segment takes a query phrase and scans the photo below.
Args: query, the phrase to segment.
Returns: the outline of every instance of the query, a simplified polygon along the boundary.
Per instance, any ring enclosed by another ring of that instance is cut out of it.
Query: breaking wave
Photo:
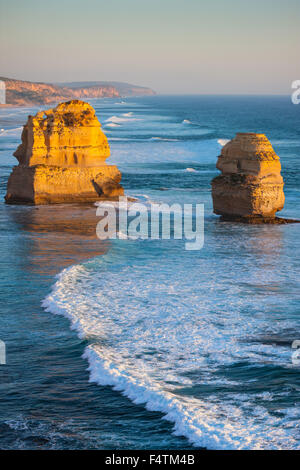
[[[197,170],[193,168],[186,168],[185,171],[188,172],[197,172]]]
[[[105,127],[120,127],[120,124],[118,124],[114,122],[110,122],[106,124],[105,123]]]
[[[240,393],[240,383],[237,373],[232,378],[217,374],[218,368],[231,367],[244,361],[252,361],[258,369],[264,365],[269,357],[275,365],[290,363],[290,350],[279,350],[273,345],[238,341],[239,336],[256,335],[265,329],[268,322],[250,315],[242,324],[233,302],[233,292],[227,292],[228,304],[221,318],[212,300],[202,294],[211,290],[209,276],[199,277],[200,267],[193,264],[193,259],[178,259],[169,253],[147,258],[147,267],[143,262],[145,254],[156,242],[149,244],[147,240],[131,241],[127,236],[120,233],[110,252],[83,265],[77,265],[64,270],[58,277],[52,291],[42,304],[47,311],[67,317],[80,337],[89,343],[83,356],[88,360],[91,382],[112,387],[125,395],[136,404],[142,404],[149,410],[162,412],[165,419],[173,423],[175,435],[184,435],[196,446],[214,449],[227,449],[296,448],[298,444],[291,430],[291,418],[296,423],[299,413],[292,417],[288,414],[270,414],[264,404],[269,401],[269,394],[264,395],[259,387],[255,394]],[[214,391],[224,386],[224,392],[221,397]],[[198,394],[201,388],[212,391],[208,394]],[[287,390],[282,389],[283,397]]]
[[[122,123],[130,121],[137,121],[141,119],[133,118],[130,116],[123,114],[124,117],[116,116],[112,116],[109,118],[105,120],[105,122],[120,123]]]
[[[180,141],[180,139],[172,138],[155,137],[150,137],[152,138],[149,140],[158,141],[165,141],[170,142],[174,141],[176,142]]]
[[[18,137],[20,136],[22,131],[23,127],[15,127],[17,128],[7,129],[6,130],[2,128],[0,130],[0,136]]]
[[[222,147],[224,146],[229,142],[231,141],[228,139],[218,139],[218,144],[222,146]]]

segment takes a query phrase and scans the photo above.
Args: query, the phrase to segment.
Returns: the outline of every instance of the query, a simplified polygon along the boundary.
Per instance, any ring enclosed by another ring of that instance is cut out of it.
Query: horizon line
[[[276,92],[271,93],[256,91],[258,92],[220,92],[216,93],[210,92],[171,92],[173,93],[155,91],[155,89],[150,86],[146,85],[137,85],[134,81],[131,83],[127,81],[113,80],[83,80],[61,81],[47,81],[24,79],[9,77],[0,75],[3,79],[35,83],[39,84],[40,83],[53,85],[60,86],[66,83],[95,82],[117,83],[121,83],[130,85],[134,85],[143,88],[148,88],[155,92],[156,96],[221,96],[290,96],[290,93]]]

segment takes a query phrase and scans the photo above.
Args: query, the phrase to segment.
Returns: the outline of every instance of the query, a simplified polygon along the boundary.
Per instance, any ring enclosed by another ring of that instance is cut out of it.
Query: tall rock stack
[[[59,104],[56,108],[40,112],[33,116],[29,116],[22,133],[22,142],[14,154],[20,164],[13,169],[8,181],[7,192],[5,199],[7,203],[25,203],[42,204],[80,202],[91,202],[103,199],[114,199],[123,194],[123,189],[120,184],[121,174],[116,166],[110,166],[105,163],[106,158],[111,154],[107,139],[102,130],[93,108],[87,103],[77,100],[73,100]]]
[[[275,217],[276,212],[282,210],[285,200],[283,189],[284,183],[281,174],[281,166],[279,157],[275,153],[269,140],[264,134],[248,133],[237,133],[236,137],[224,146],[218,159],[217,168],[223,173],[212,180],[212,193],[214,210],[216,214],[222,215],[224,219],[233,219],[247,222],[256,221],[271,222]]]

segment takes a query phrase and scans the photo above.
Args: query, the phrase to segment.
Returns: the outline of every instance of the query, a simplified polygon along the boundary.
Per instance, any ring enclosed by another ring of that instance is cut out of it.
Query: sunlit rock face
[[[214,212],[226,218],[274,218],[277,211],[283,210],[285,199],[283,189],[284,183],[281,174],[281,166],[279,157],[275,153],[269,140],[264,134],[248,133],[238,133],[235,138],[226,144],[223,148],[217,162],[217,168],[223,173],[212,180],[212,192]]]
[[[59,104],[56,108],[40,112],[33,116],[29,116],[22,133],[22,142],[14,154],[20,164],[12,170],[8,183],[6,198],[6,203],[25,203],[44,204],[64,202],[90,202],[102,199],[113,199],[123,194],[123,189],[120,184],[121,174],[116,166],[110,166],[105,163],[106,158],[110,155],[110,148],[106,137],[102,131],[94,110],[90,104],[77,100]]]

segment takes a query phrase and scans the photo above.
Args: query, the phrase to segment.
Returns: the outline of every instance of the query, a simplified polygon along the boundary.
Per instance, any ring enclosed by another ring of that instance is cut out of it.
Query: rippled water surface
[[[300,226],[247,226],[221,222],[212,213],[210,181],[217,173],[214,164],[222,146],[238,132],[265,132],[281,158],[285,183],[286,205],[282,215],[300,218],[299,186],[300,174],[299,109],[283,97],[157,97],[92,101],[111,146],[111,161],[121,168],[126,193],[144,202],[201,203],[205,204],[205,242],[202,251],[186,251],[181,240],[138,240],[122,239],[104,243],[96,240],[94,230],[97,222],[93,210],[79,207],[40,208],[1,206],[3,268],[1,278],[3,296],[0,321],[0,337],[8,343],[8,365],[1,368],[0,446],[7,448],[187,448],[192,446],[214,448],[300,448],[299,419],[299,368],[291,362],[292,341],[300,338],[299,278]],[[21,126],[30,110],[6,109],[0,111],[0,147],[2,196],[13,161],[11,154],[19,141]]]

